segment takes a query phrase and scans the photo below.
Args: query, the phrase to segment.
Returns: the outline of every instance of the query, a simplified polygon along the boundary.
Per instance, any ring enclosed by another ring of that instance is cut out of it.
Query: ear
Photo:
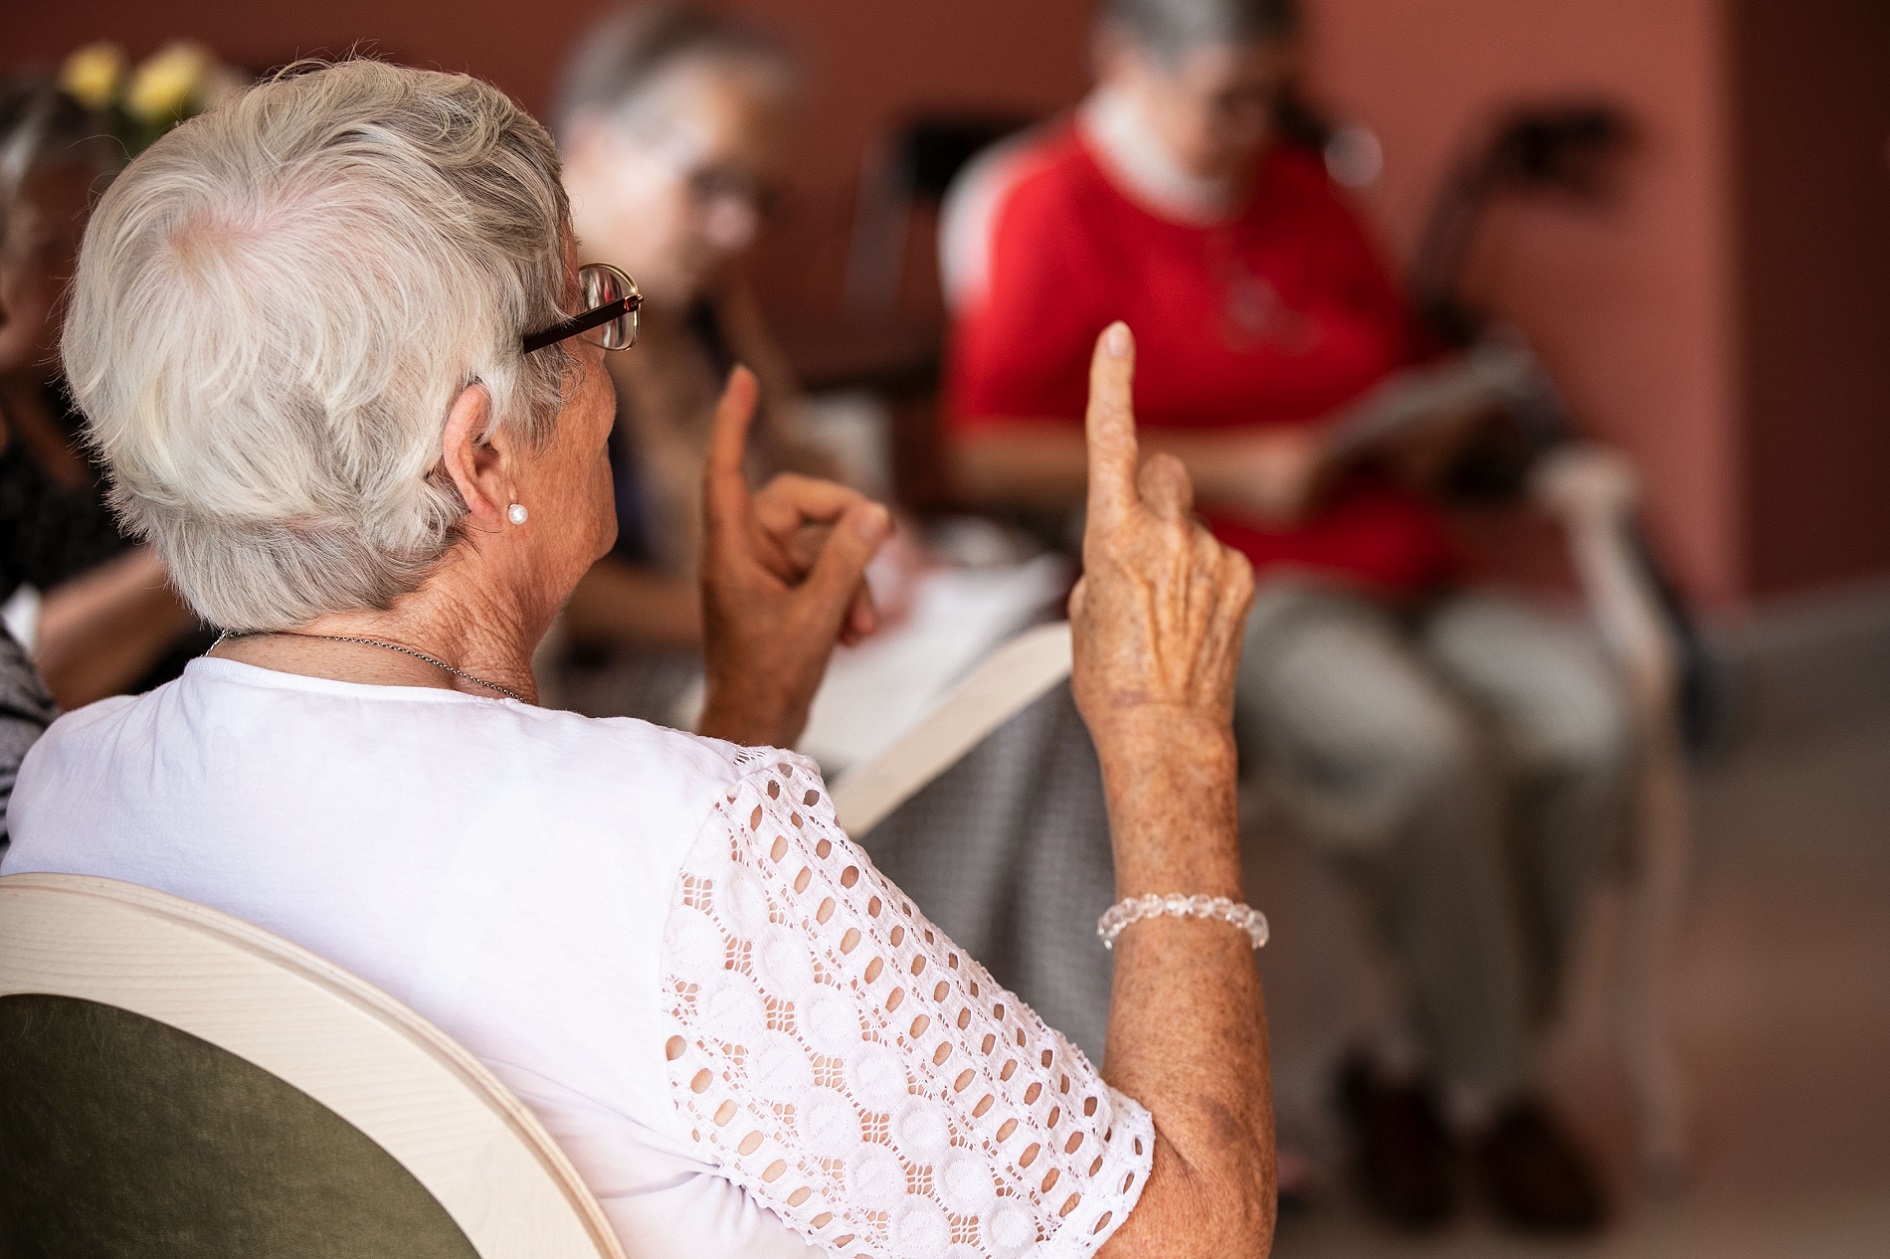
[[[505,508],[513,501],[511,445],[505,432],[492,433],[491,400],[484,385],[476,383],[465,388],[453,402],[442,436],[442,464],[471,515],[495,531],[503,525]]]

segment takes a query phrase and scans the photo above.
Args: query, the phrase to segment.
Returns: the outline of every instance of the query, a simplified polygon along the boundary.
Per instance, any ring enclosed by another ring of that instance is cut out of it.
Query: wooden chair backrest
[[[418,1015],[354,976],[261,929],[179,898],[118,881],[69,875],[25,874],[0,878],[0,999],[27,994],[72,998],[130,1012],[196,1037],[271,1074],[350,1124],[401,1165],[447,1213],[482,1259],[623,1259],[623,1253],[599,1206],[534,1116],[471,1055]]]

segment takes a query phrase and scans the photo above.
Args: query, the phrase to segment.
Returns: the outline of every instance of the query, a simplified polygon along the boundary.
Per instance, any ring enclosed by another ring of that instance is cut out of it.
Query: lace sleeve
[[[664,976],[670,1087],[698,1147],[730,1177],[817,1247],[854,1256],[996,1256],[1089,1256],[1119,1226],[1139,1197],[1153,1154],[1152,1122],[1141,1105],[1107,1087],[1079,1050],[1041,1021],[916,911],[841,830],[814,767],[785,753],[756,751],[683,865],[666,928]]]

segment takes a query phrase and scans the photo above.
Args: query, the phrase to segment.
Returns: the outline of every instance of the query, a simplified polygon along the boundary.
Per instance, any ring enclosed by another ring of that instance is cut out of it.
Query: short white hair
[[[475,381],[489,390],[494,423],[542,448],[562,408],[569,358],[559,346],[524,355],[522,335],[565,317],[569,215],[555,151],[543,128],[495,88],[472,78],[354,60],[279,75],[177,128],[135,159],[105,194],[85,233],[62,351],[70,384],[110,476],[113,502],[131,531],[154,542],[178,589],[207,622],[232,630],[284,629],[332,612],[381,607],[418,587],[457,539],[466,508],[442,468],[442,431],[454,398]]]

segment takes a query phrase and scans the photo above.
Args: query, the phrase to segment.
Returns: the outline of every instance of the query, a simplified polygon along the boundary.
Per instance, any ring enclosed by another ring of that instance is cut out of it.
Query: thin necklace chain
[[[509,688],[471,674],[419,650],[393,643],[371,638],[307,633],[294,631],[256,631],[240,633],[225,631],[218,636],[218,644],[226,639],[259,636],[284,636],[323,640],[369,646],[403,654],[422,661],[456,677],[496,692],[521,703],[531,703],[524,696]]]

